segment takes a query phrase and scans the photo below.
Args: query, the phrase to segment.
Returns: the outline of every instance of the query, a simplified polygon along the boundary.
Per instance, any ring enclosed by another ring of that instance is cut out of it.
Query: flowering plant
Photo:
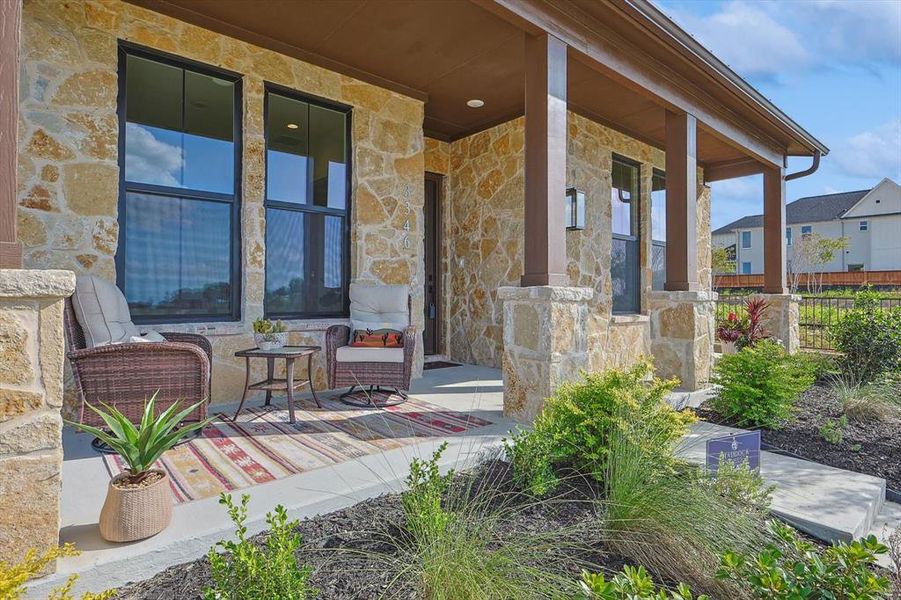
[[[766,300],[760,298],[748,300],[745,305],[746,316],[740,316],[734,312],[730,312],[726,320],[720,322],[717,327],[716,334],[721,341],[729,343],[735,343],[738,349],[752,345],[758,341],[770,337],[762,325],[764,315],[769,306]]]

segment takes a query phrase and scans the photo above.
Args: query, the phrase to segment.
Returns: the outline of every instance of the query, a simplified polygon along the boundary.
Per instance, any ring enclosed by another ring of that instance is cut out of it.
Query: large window
[[[612,221],[612,243],[611,266],[613,313],[637,313],[640,309],[639,235],[640,171],[637,163],[615,156],[613,160],[612,173],[611,207]]]
[[[652,290],[664,290],[666,280],[666,193],[665,174],[661,171],[654,169],[652,176],[651,202],[652,254],[651,258],[652,272]]]
[[[156,55],[127,45],[120,46],[120,139],[124,140],[124,152],[120,154],[121,191],[119,223],[122,229],[117,256],[118,284],[127,298],[133,319],[139,322],[201,321],[238,319],[240,312],[238,210],[239,201],[240,139],[240,80],[236,75]]]
[[[322,103],[270,86],[266,94],[266,279],[264,308],[267,316],[286,318],[330,317],[347,315],[347,296],[349,240],[347,219],[349,212],[349,152],[350,110],[346,107]]]
[[[741,245],[742,249],[751,249],[751,231],[741,231]]]

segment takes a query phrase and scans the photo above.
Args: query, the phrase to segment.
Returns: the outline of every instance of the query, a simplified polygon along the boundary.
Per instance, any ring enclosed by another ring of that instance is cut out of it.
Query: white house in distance
[[[835,260],[819,269],[825,272],[901,270],[901,186],[890,179],[885,178],[872,189],[800,198],[786,205],[786,227],[787,259],[792,259],[792,242],[805,234],[815,233],[828,238],[848,237],[848,245],[844,252],[837,253]],[[736,272],[740,274],[757,274],[763,272],[763,215],[752,215],[743,217],[712,232],[712,246],[734,249]]]

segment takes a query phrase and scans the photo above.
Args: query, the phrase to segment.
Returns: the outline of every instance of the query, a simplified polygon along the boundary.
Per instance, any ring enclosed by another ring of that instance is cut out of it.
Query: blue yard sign
[[[706,464],[708,472],[715,474],[718,470],[721,460],[729,462],[736,467],[740,467],[746,460],[750,469],[759,469],[760,463],[761,439],[759,431],[743,432],[709,440],[706,444]]]

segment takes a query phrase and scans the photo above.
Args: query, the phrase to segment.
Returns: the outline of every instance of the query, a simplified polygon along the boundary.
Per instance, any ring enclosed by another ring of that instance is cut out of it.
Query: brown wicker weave
[[[161,412],[177,401],[186,406],[205,400],[201,405],[187,417],[186,422],[206,419],[206,405],[209,401],[212,354],[211,344],[204,336],[184,333],[161,333],[167,341],[156,343],[126,343],[86,348],[84,334],[75,316],[71,298],[65,301],[64,319],[68,348],[67,356],[72,367],[79,403],[79,422],[93,426],[106,427],[97,414],[84,406],[86,402],[94,406],[105,403],[115,407],[135,423],[140,420],[146,399],[157,392],[156,409]]]
[[[335,359],[338,347],[349,345],[350,329],[347,325],[333,325],[328,328],[326,334],[326,346],[329,389],[358,386],[382,386],[404,391],[409,391],[415,346],[415,328],[407,327],[404,331],[404,359],[403,363],[377,362],[340,362]]]

